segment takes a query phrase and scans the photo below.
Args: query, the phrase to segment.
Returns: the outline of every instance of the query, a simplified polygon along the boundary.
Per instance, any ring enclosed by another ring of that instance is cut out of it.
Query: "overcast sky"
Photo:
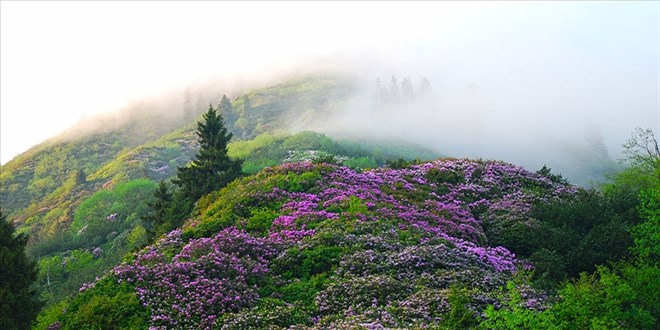
[[[130,101],[197,82],[242,72],[264,72],[272,65],[290,65],[316,58],[351,57],[388,66],[382,72],[430,76],[435,90],[458,91],[460,86],[477,86],[491,103],[486,105],[504,121],[540,118],[561,117],[547,125],[571,125],[575,118],[591,122],[601,128],[609,145],[616,144],[636,126],[660,129],[660,54],[660,2],[385,2],[165,2],[77,2],[2,2],[0,26],[0,112],[1,134],[0,159],[3,164],[18,154],[71,126],[84,114],[115,110]]]

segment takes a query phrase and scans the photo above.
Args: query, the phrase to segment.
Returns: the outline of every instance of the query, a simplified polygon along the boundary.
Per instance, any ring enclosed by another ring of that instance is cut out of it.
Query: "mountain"
[[[145,244],[144,229],[139,219],[149,210],[146,205],[159,180],[168,180],[176,174],[176,169],[187,164],[198,148],[195,133],[195,124],[204,108],[198,109],[191,114],[185,113],[185,102],[145,101],[133,105],[119,112],[85,120],[64,133],[36,146],[1,167],[0,184],[0,200],[3,210],[20,231],[30,234],[29,255],[40,260],[41,270],[39,281],[44,298],[51,304],[76,291],[81,284],[98,276],[121,260],[124,254]],[[353,141],[332,139],[322,134],[308,131],[296,132],[287,128],[294,120],[298,128],[304,128],[305,120],[327,116],[349,98],[355,87],[348,77],[321,75],[290,80],[265,88],[250,90],[237,94],[224,110],[227,124],[235,137],[229,147],[230,155],[244,159],[244,172],[253,174],[268,166],[332,156],[336,160],[354,168],[373,168],[397,159],[434,159],[439,155],[406,142]],[[197,99],[207,99],[206,92],[200,91]]]
[[[303,162],[268,168],[255,175],[235,181],[225,188],[202,199],[197,206],[199,215],[189,220],[182,229],[174,231],[134,255],[100,279],[84,286],[63,313],[55,313],[48,322],[56,322],[65,329],[106,324],[111,321],[124,328],[188,328],[207,329],[286,328],[294,326],[301,329],[354,328],[416,328],[437,326],[469,317],[473,320],[490,304],[503,304],[499,289],[530,264],[503,247],[489,244],[501,239],[497,230],[489,230],[505,219],[526,219],[535,204],[571,199],[577,192],[577,188],[505,163],[493,161],[440,160],[398,169],[381,168],[362,172],[341,166]],[[543,293],[528,286],[523,298],[529,307],[542,308],[546,303]],[[112,310],[111,315],[90,313],[91,310]]]
[[[578,188],[545,166],[535,173],[503,161],[443,158],[431,138],[421,146],[412,139],[365,134],[357,125],[340,126],[354,119],[382,116],[367,126],[382,132],[380,124],[426,112],[433,103],[432,96],[401,99],[381,91],[375,103],[367,100],[369,91],[353,77],[321,74],[294,78],[261,88],[233,90],[229,98],[212,88],[135,103],[121,111],[84,120],[67,131],[29,150],[0,168],[0,199],[4,215],[31,238],[25,251],[40,264],[36,286],[46,304],[34,328],[356,328],[471,328],[485,320],[538,329],[519,320],[555,325],[562,322],[539,321],[572,293],[568,280],[581,278],[580,288],[603,289],[579,273],[608,274],[600,265],[629,260],[636,234],[653,237],[653,222],[635,230],[646,218],[657,175],[647,168],[625,172],[600,190]],[[166,184],[199,150],[195,128],[209,104],[220,111],[234,137],[228,147],[229,156],[241,159],[246,176],[199,199],[183,225],[150,245],[144,218],[161,180]],[[600,176],[612,163],[597,133],[588,147],[578,144],[561,146],[567,164],[580,163],[579,172]],[[631,319],[619,327],[653,328],[655,317],[653,296],[634,296],[635,305],[608,294],[603,299],[615,299]],[[635,292],[654,292],[656,265],[612,269]],[[336,130],[322,130],[323,122],[347,132],[335,135]],[[554,151],[537,147],[536,154]],[[460,149],[460,135],[452,138]]]

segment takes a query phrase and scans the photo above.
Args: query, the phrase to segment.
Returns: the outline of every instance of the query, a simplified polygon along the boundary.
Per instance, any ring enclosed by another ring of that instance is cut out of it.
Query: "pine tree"
[[[174,228],[169,228],[168,224],[170,223],[173,217],[172,214],[172,208],[173,196],[164,181],[160,181],[158,188],[154,193],[155,201],[146,203],[152,210],[152,212],[142,218],[147,235],[147,239],[149,243],[152,243],[158,234]]]
[[[5,329],[30,329],[31,323],[36,316],[41,305],[33,285],[37,277],[37,267],[35,262],[28,259],[25,253],[25,249],[28,239],[24,234],[15,235],[15,230],[13,226],[0,211],[0,328]]]
[[[218,105],[218,111],[225,121],[228,126],[233,126],[233,125],[236,120],[236,114],[233,108],[232,104],[230,100],[224,93]]]
[[[85,173],[82,169],[78,169],[75,174],[75,185],[78,186],[83,184],[86,183],[87,179],[87,177]]]
[[[404,102],[409,102],[413,101],[414,97],[413,86],[411,80],[408,78],[404,78],[401,83],[401,92]]]
[[[252,107],[250,97],[246,94],[241,97],[243,102],[243,112],[247,115],[250,111]]]
[[[241,161],[230,159],[227,153],[227,145],[233,135],[225,128],[222,116],[210,105],[208,110],[203,117],[205,122],[198,122],[197,133],[200,149],[193,161],[185,167],[178,168],[177,177],[172,182],[181,189],[182,197],[191,204],[198,200],[202,196],[225,186],[242,174]]]
[[[376,105],[379,106],[388,103],[388,94],[387,90],[383,85],[379,78],[376,81],[376,90],[375,97]]]
[[[429,81],[426,77],[422,77],[419,88],[418,89],[418,94],[422,97],[426,97],[432,95],[433,93],[431,85]]]
[[[587,128],[585,134],[586,146],[591,153],[591,156],[595,156],[598,161],[609,160],[610,158],[607,147],[604,142],[602,131],[598,126],[592,125]]]
[[[395,103],[399,102],[399,87],[397,78],[393,75],[392,74],[389,91],[390,89],[390,102]]]

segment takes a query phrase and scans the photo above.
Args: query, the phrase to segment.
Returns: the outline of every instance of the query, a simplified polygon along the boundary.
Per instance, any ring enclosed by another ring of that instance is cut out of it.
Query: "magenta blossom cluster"
[[[267,169],[254,176],[242,179],[208,198],[200,208],[201,215],[188,223],[186,230],[207,238],[192,239],[185,243],[181,230],[173,231],[156,244],[140,252],[132,262],[123,264],[113,271],[117,279],[135,285],[138,299],[151,310],[151,323],[154,328],[193,328],[208,329],[222,327],[221,321],[234,324],[233,328],[246,328],[263,323],[263,315],[271,315],[258,307],[262,298],[279,299],[281,292],[269,297],[260,297],[260,278],[271,276],[272,283],[283,286],[302,285],[299,278],[286,278],[271,271],[277,265],[297,265],[309,275],[314,271],[328,271],[328,282],[315,293],[316,315],[310,315],[311,322],[322,328],[339,326],[344,315],[363,325],[376,320],[390,327],[406,327],[405,319],[418,325],[440,319],[439,312],[448,308],[447,294],[452,283],[459,282],[473,289],[472,299],[486,304],[495,302],[494,294],[518,268],[528,266],[503,246],[489,246],[484,227],[484,221],[526,221],[534,204],[547,202],[575,194],[577,187],[553,182],[547,178],[512,165],[496,161],[439,160],[402,169],[383,168],[364,172],[327,164],[293,163]],[[291,310],[293,305],[280,304],[273,308]],[[341,255],[333,255],[339,246]],[[390,311],[399,311],[395,318]]]
[[[330,219],[347,211],[347,202],[352,197],[361,200],[368,211],[356,216],[366,221],[387,218],[399,219],[404,224],[440,234],[444,234],[478,243],[485,243],[482,221],[487,214],[507,212],[528,212],[534,202],[544,202],[575,193],[577,187],[554,183],[547,178],[507,163],[491,161],[483,162],[464,160],[443,160],[402,169],[379,169],[362,173],[358,173],[346,167],[336,167],[324,174],[317,184],[318,193],[290,196],[299,208],[286,220],[294,221],[311,212],[333,211],[337,214],[322,214]],[[271,170],[277,173],[292,172],[303,173],[316,170],[312,163],[290,164]],[[429,174],[436,173],[449,173],[460,177],[454,182],[436,180]],[[539,187],[537,191],[529,190],[530,186]],[[291,209],[290,205],[285,205],[283,211]]]
[[[183,246],[180,230],[174,231],[155,245],[139,254],[133,262],[116,267],[113,274],[121,281],[126,281],[135,285],[138,297],[142,303],[151,309],[151,323],[155,329],[186,328],[195,328],[210,329],[214,327],[218,315],[250,306],[258,299],[255,286],[248,284],[250,280],[261,276],[267,272],[268,259],[274,256],[275,250],[266,239],[253,237],[245,232],[232,227],[221,231],[212,238],[193,239]],[[179,250],[172,257],[167,254]]]
[[[534,203],[543,203],[569,195],[575,194],[577,187],[555,183],[543,176],[529,172],[520,167],[501,162],[492,161],[440,160],[403,169],[391,169],[383,168],[361,173],[346,167],[335,167],[305,163],[288,164],[267,170],[267,173],[303,173],[319,171],[324,173],[315,184],[314,192],[289,192],[276,188],[267,195],[285,201],[280,210],[283,215],[274,220],[270,236],[279,237],[284,229],[288,233],[296,233],[295,239],[314,233],[306,228],[306,223],[326,220],[335,221],[343,217],[365,221],[394,220],[399,223],[399,229],[414,228],[428,232],[450,241],[459,249],[476,256],[500,271],[513,271],[516,267],[515,256],[503,247],[488,247],[483,225],[484,219],[512,218],[524,218],[528,215]],[[453,181],[441,181],[450,174]],[[357,200],[361,207],[354,207]],[[528,187],[538,187],[534,191]]]

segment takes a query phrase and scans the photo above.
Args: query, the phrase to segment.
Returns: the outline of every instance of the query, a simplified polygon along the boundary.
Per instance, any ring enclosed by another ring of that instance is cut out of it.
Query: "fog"
[[[601,162],[605,159],[591,159],[603,156],[615,161],[621,158],[622,145],[635,127],[651,128],[660,136],[659,15],[657,6],[647,6],[644,13],[622,3],[609,3],[605,6],[576,5],[567,10],[558,6],[544,6],[543,10],[526,12],[526,16],[514,22],[494,17],[504,13],[497,10],[467,17],[461,22],[454,22],[453,28],[463,31],[470,30],[459,38],[450,34],[441,42],[418,47],[385,50],[372,55],[372,63],[363,75],[364,91],[347,106],[342,115],[318,124],[315,128],[338,137],[395,138],[423,145],[446,156],[503,159],[535,170],[546,164],[584,185],[596,177],[578,177],[590,171],[591,161]],[[420,79],[425,76],[431,83],[433,95],[413,102],[398,102],[379,107],[374,105],[377,78],[388,89],[392,75],[400,82],[407,77],[418,89]]]
[[[362,76],[363,93],[351,100],[341,115],[318,124],[313,128],[337,137],[395,138],[423,145],[446,156],[501,159],[536,169],[546,164],[586,186],[587,179],[577,177],[587,155],[575,156],[594,146],[594,142],[604,144],[609,160],[620,160],[623,144],[635,127],[652,128],[657,136],[660,129],[660,109],[658,105],[658,32],[644,41],[635,39],[638,35],[621,34],[609,37],[606,45],[596,44],[594,34],[585,34],[573,43],[579,46],[569,47],[557,39],[534,39],[523,42],[502,42],[497,48],[479,44],[483,39],[463,42],[463,48],[451,43],[441,47],[395,53],[394,60],[380,56]],[[402,79],[410,79],[417,94],[420,80],[424,77],[432,84],[432,95],[409,102],[398,101],[379,107],[374,100],[377,79],[389,90],[392,76],[396,77],[400,93]],[[657,17],[644,28],[657,30]],[[626,30],[627,26],[607,26],[612,30]],[[543,28],[543,23],[530,24],[526,28]],[[640,50],[632,55],[630,47]],[[498,36],[506,41],[507,34]],[[391,56],[394,52],[383,52]]]
[[[14,8],[2,2],[2,163],[46,137],[19,149],[12,148],[32,133],[29,121],[14,114],[46,107],[50,116],[69,119],[48,133],[63,131],[82,115],[117,109],[153,108],[175,113],[187,87],[196,92],[196,103],[216,102],[223,93],[234,96],[246,90],[310,72],[341,72],[356,78],[358,88],[337,115],[295,129],[314,129],[336,137],[395,139],[416,143],[448,156],[503,159],[535,169],[545,164],[561,168],[577,166],[573,154],[600,135],[611,159],[620,158],[621,146],[635,127],[652,128],[660,137],[660,52],[660,4],[647,2],[546,2],[388,3],[246,4],[198,3],[189,5],[160,3],[139,5],[145,14],[158,7],[172,10],[166,15],[140,16],[136,8],[104,3],[118,15],[127,10],[129,29],[103,30],[104,42],[136,57],[118,76],[102,70],[103,62],[110,60],[103,53],[89,52],[94,61],[83,69],[68,61],[68,71],[45,72],[40,75],[50,83],[26,87],[12,76],[30,73],[40,58],[33,58],[31,63],[20,63],[12,49],[22,50],[13,41],[21,36],[7,19]],[[396,101],[386,104],[377,100],[376,79],[388,89],[393,75],[399,84],[406,78],[413,83],[414,101]],[[81,85],[76,71],[95,68],[104,76],[86,83],[89,89]],[[116,102],[93,104],[96,89],[106,89]],[[422,78],[429,80],[432,93],[422,97],[419,89]],[[22,9],[24,13],[42,12],[35,6]],[[130,38],[131,33],[141,36],[144,44]],[[67,100],[76,100],[77,107],[67,107]],[[179,5],[189,17],[178,17]],[[205,22],[186,27],[189,20]],[[126,38],[124,43],[115,43],[113,38]],[[175,28],[164,28],[176,20]],[[55,127],[56,119],[45,120]],[[58,97],[45,93],[49,89]]]

